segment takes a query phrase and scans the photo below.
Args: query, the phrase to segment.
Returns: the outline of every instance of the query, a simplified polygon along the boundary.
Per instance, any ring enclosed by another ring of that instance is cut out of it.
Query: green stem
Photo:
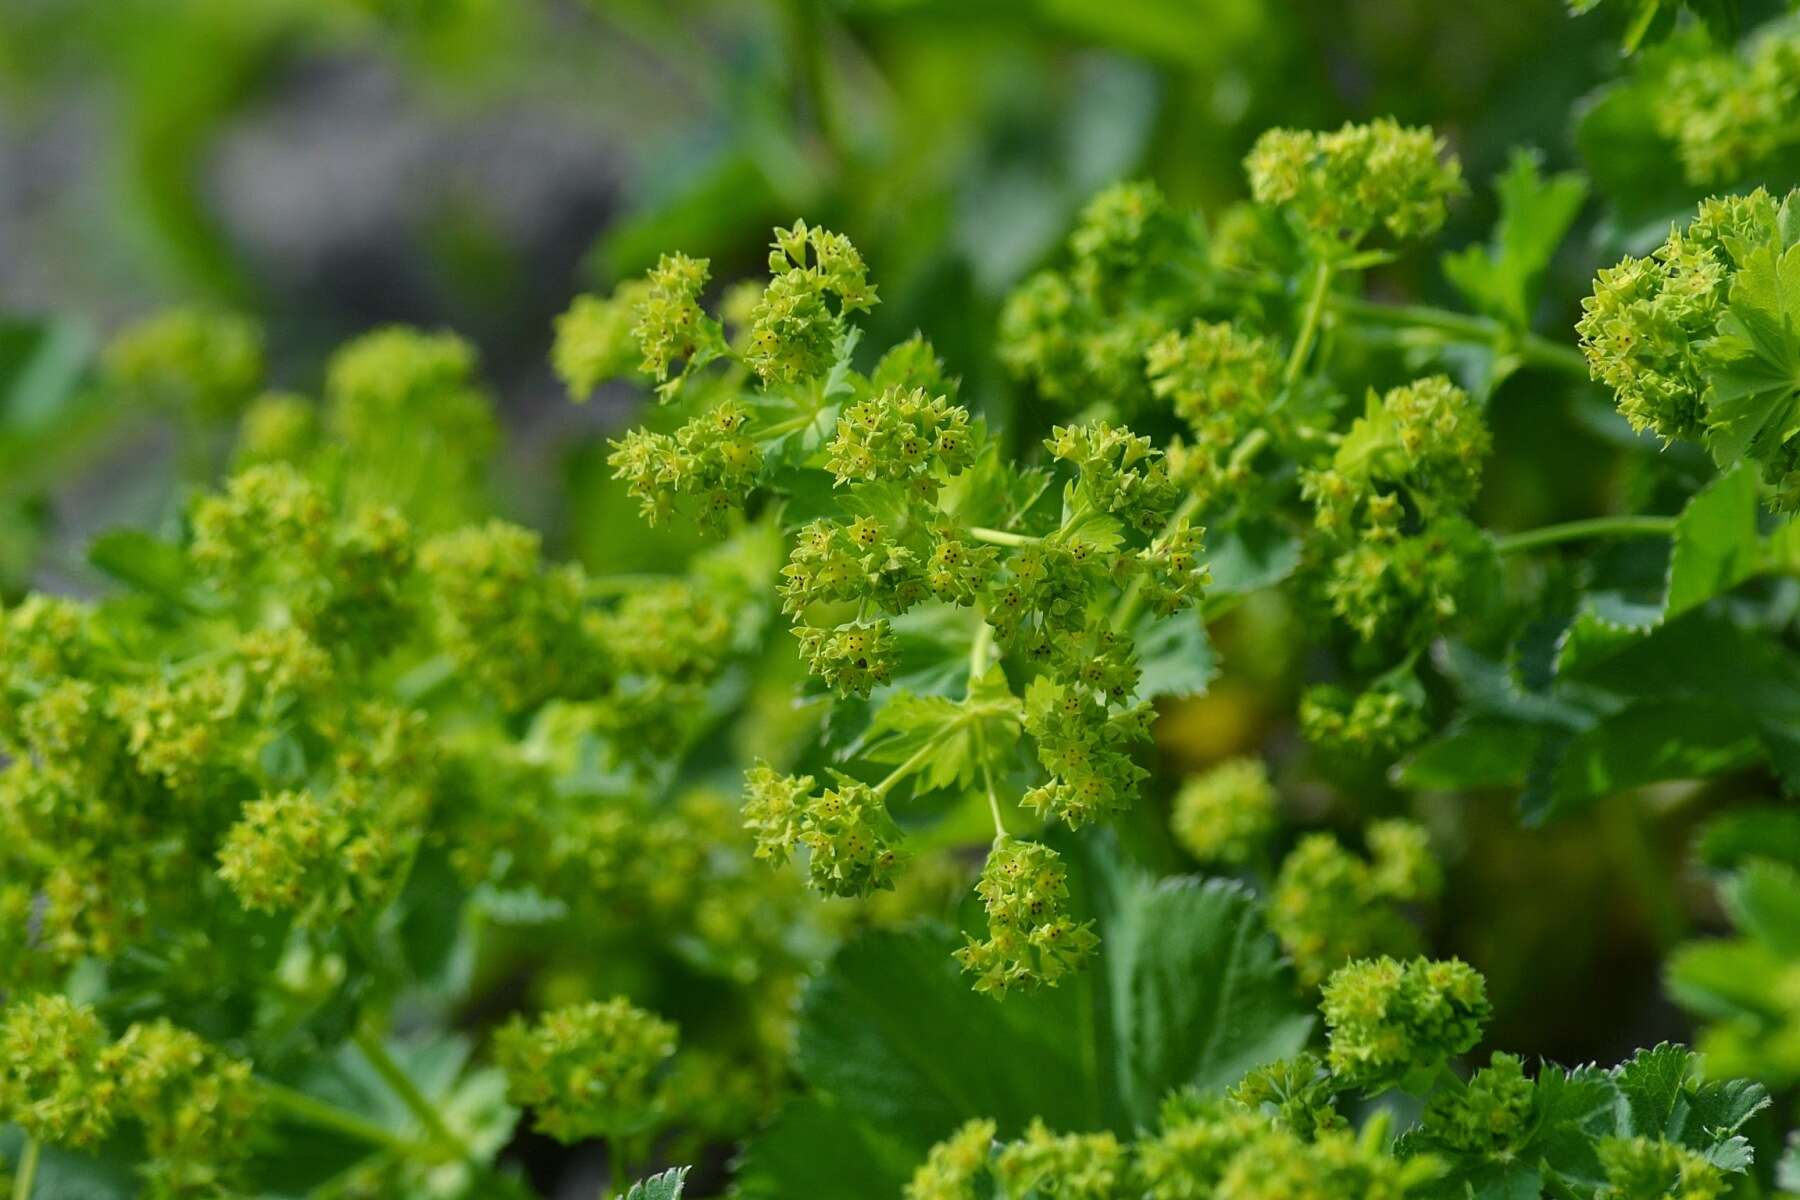
[[[1227,472],[1234,472],[1248,466],[1264,448],[1270,444],[1272,437],[1267,427],[1259,427],[1249,432],[1233,449],[1227,460]]]
[[[938,739],[933,737],[920,746],[915,752],[872,789],[877,796],[884,798],[893,787],[919,767],[938,747]]]
[[[1023,547],[1036,544],[1042,541],[1040,537],[1015,533],[983,527],[969,527],[968,534],[976,540],[1009,547]]]
[[[1111,625],[1114,632],[1129,632],[1136,620],[1142,607],[1142,577],[1133,580],[1126,594],[1121,600],[1112,617]],[[1200,503],[1199,496],[1190,492],[1167,520],[1160,536],[1167,536],[1182,521],[1190,517],[1198,510]],[[1254,433],[1245,439],[1246,444],[1254,437]]]
[[[980,761],[989,806],[994,825],[996,841],[1007,838],[1008,833],[1004,824],[1001,807],[991,765],[985,746],[985,734],[979,722],[975,727],[975,738],[977,754]]]
[[[1524,531],[1496,539],[1496,549],[1501,554],[1510,554],[1571,541],[1617,537],[1664,537],[1672,535],[1676,527],[1676,518],[1663,516],[1616,516],[1578,520]]]
[[[28,1137],[25,1142],[22,1156],[12,1191],[13,1200],[28,1200],[32,1193],[42,1145],[35,1137]]]
[[[1284,387],[1291,388],[1299,378],[1315,339],[1329,292],[1333,269],[1328,262],[1321,261],[1317,264],[1298,333],[1287,363],[1283,379]]]
[[[353,1040],[370,1064],[419,1121],[439,1146],[461,1158],[469,1157],[470,1153],[459,1137],[449,1128],[436,1108],[391,1056],[379,1037],[366,1025],[358,1028]]]
[[[969,678],[971,686],[986,668],[987,657],[992,645],[992,627],[982,616],[978,630],[972,642],[969,659]]]
[[[257,1080],[259,1096],[269,1109],[307,1125],[340,1133],[356,1140],[383,1147],[410,1156],[418,1150],[416,1146],[392,1132],[366,1119],[291,1088],[266,1080]]]
[[[1456,341],[1485,345],[1515,353],[1526,363],[1586,380],[1590,377],[1587,361],[1577,349],[1529,332],[1520,332],[1494,319],[1472,316],[1426,305],[1385,304],[1339,294],[1330,301],[1333,309],[1361,323],[1407,328],[1430,329]]]

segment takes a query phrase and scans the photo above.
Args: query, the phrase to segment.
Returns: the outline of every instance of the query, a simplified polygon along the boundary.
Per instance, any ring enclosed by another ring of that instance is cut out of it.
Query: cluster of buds
[[[996,994],[1056,985],[1067,973],[1079,969],[1099,942],[1088,923],[1077,923],[1069,917],[1066,869],[1058,853],[1040,843],[1003,838],[992,847],[976,889],[983,902],[987,925],[985,938],[968,937],[967,944],[955,953],[964,970],[976,974],[975,991]]]

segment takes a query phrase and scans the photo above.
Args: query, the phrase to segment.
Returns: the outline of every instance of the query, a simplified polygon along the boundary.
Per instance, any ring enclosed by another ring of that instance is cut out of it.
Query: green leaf
[[[1160,619],[1150,614],[1142,619],[1134,635],[1141,673],[1135,700],[1143,700],[1164,696],[1190,696],[1204,693],[1218,672],[1217,659],[1201,614],[1191,609],[1185,609]]]
[[[1757,529],[1757,485],[1755,472],[1741,465],[1728,470],[1689,501],[1676,521],[1663,619],[1675,618],[1750,577],[1760,565],[1761,549]]]
[[[1698,849],[1701,858],[1712,869],[1731,869],[1748,857],[1760,857],[1783,862],[1800,870],[1800,813],[1790,809],[1756,808],[1725,813],[1709,822],[1702,831]]]
[[[627,1193],[625,1200],[680,1200],[683,1193],[685,1180],[691,1168],[685,1166],[668,1170],[634,1184]]]
[[[1458,721],[1437,738],[1417,749],[1394,768],[1394,778],[1401,786],[1419,789],[1446,790],[1515,786],[1522,782],[1535,752],[1537,740],[1535,732],[1527,726],[1495,719]]]
[[[1277,525],[1245,523],[1233,525],[1208,540],[1208,565],[1211,577],[1208,595],[1249,593],[1271,587],[1285,580],[1299,567],[1302,541]]]
[[[1734,922],[1742,931],[1790,959],[1800,959],[1800,873],[1789,865],[1753,858],[1721,889],[1724,903]]]
[[[1003,672],[996,663],[970,685],[966,697],[960,702],[941,695],[895,694],[881,709],[869,726],[867,759],[882,763],[904,763],[929,746],[932,750],[919,773],[916,791],[925,792],[955,786],[968,787],[976,781],[985,752],[991,767],[1000,773],[1019,732],[1023,706],[1011,693]]]
[[[921,1154],[910,1142],[894,1138],[822,1097],[805,1097],[789,1101],[766,1128],[750,1141],[738,1161],[733,1174],[733,1195],[748,1200],[790,1200],[794,1197],[862,1196],[899,1196]]]
[[[1720,363],[1710,371],[1706,397],[1709,446],[1720,466],[1729,466],[1745,456],[1770,457],[1800,431],[1800,244],[1783,247],[1778,242],[1760,247],[1745,257],[1732,281],[1727,314],[1720,319],[1721,336],[1709,345],[1709,355]]]
[[[1169,1089],[1186,1083],[1220,1088],[1251,1067],[1297,1052],[1313,1025],[1249,892],[1227,881],[1155,881],[1116,861],[1115,853],[1083,841],[1067,848],[1073,907],[1097,915],[1101,946],[1094,963],[1055,989],[997,1000],[976,994],[949,955],[957,941],[948,931],[868,934],[846,945],[804,994],[795,1063],[808,1089],[747,1152],[741,1185],[749,1196],[893,1194],[928,1148],[970,1117],[992,1117],[1007,1135],[1038,1116],[1057,1129],[1130,1131],[1151,1118]],[[864,1159],[842,1179],[821,1171],[814,1159]]]
[[[1763,746],[1756,730],[1736,708],[1700,702],[1650,700],[1604,718],[1599,724],[1574,736],[1563,751],[1553,787],[1556,806],[1565,812],[1581,801],[1664,780],[1706,778],[1739,768],[1759,758]]]
[[[1446,277],[1477,309],[1505,321],[1518,330],[1528,329],[1542,277],[1586,199],[1587,185],[1580,173],[1568,172],[1546,179],[1541,175],[1541,156],[1524,148],[1514,149],[1507,171],[1496,182],[1501,211],[1490,245],[1473,245],[1443,257],[1442,268]]]
[[[1104,963],[1112,993],[1118,1084],[1126,1112],[1139,1124],[1150,1124],[1163,1098],[1174,1088],[1191,1084],[1207,1089],[1224,1089],[1251,1069],[1304,1047],[1313,1019],[1293,1002],[1291,981],[1247,891],[1225,881],[1178,878],[1153,885],[1139,878],[1104,935],[1109,940]]]
[[[136,591],[174,604],[187,606],[192,604],[192,579],[186,556],[179,547],[138,530],[122,529],[100,535],[89,545],[88,560],[92,566]]]

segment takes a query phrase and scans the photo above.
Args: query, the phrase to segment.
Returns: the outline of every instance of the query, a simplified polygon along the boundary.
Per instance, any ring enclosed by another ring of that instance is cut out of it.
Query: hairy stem
[[[1515,533],[1496,540],[1496,550],[1502,554],[1510,554],[1571,541],[1619,537],[1665,537],[1673,534],[1677,518],[1660,516],[1616,516],[1578,520]]]
[[[41,1143],[34,1137],[28,1137],[24,1144],[22,1155],[12,1190],[13,1200],[28,1200],[32,1193],[41,1151]]]
[[[362,1026],[355,1032],[354,1041],[369,1063],[418,1120],[442,1149],[463,1158],[469,1157],[469,1151],[462,1141],[446,1124],[437,1109],[391,1056],[379,1037],[367,1026]]]
[[[1283,379],[1284,387],[1291,388],[1299,379],[1316,338],[1323,310],[1328,297],[1334,268],[1327,262],[1321,261],[1316,265],[1301,324],[1285,369]]]
[[[410,1156],[418,1147],[369,1120],[281,1084],[259,1079],[256,1084],[260,1098],[269,1109],[303,1124],[343,1134],[353,1139],[386,1148]]]

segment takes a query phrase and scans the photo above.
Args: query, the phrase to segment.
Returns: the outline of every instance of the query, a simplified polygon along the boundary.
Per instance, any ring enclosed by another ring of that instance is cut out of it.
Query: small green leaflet
[[[1477,308],[1521,331],[1529,327],[1543,275],[1579,212],[1588,192],[1584,177],[1574,171],[1543,178],[1540,155],[1521,148],[1514,150],[1507,170],[1495,181],[1501,211],[1490,245],[1472,245],[1443,257],[1441,265],[1446,278]]]
[[[684,1190],[684,1183],[690,1168],[681,1167],[668,1170],[634,1184],[626,1195],[625,1200],[680,1200]]]
[[[1170,1088],[1187,1083],[1221,1089],[1253,1067],[1296,1052],[1305,1044],[1313,1023],[1249,892],[1227,881],[1153,880],[1121,862],[1105,840],[1061,841],[1078,910],[1097,913],[1101,946],[1094,966],[1055,989],[997,1000],[974,993],[949,954],[958,940],[949,930],[869,934],[845,946],[803,998],[797,1065],[808,1087],[746,1151],[736,1180],[740,1196],[772,1199],[811,1195],[895,1196],[931,1145],[972,1116],[992,1117],[1010,1137],[1036,1116],[1063,1130],[1110,1129],[1124,1135],[1151,1119]]]
[[[1727,314],[1718,322],[1722,334],[1708,346],[1709,358],[1717,364],[1710,373],[1706,397],[1710,449],[1720,466],[1729,466],[1747,455],[1761,458],[1774,455],[1800,433],[1800,241],[1789,242],[1794,233],[1788,205],[1784,205],[1776,240],[1753,251],[1742,261],[1731,285]]]
[[[961,702],[945,696],[897,693],[884,705],[871,723],[868,736],[872,745],[866,757],[875,762],[900,764],[927,747],[933,747],[928,759],[918,772],[916,789],[919,793],[955,786],[967,787],[975,782],[985,754],[995,774],[1003,773],[1019,733],[1023,710],[1019,700],[1012,695],[1003,672],[996,663],[970,682],[967,696]]]

